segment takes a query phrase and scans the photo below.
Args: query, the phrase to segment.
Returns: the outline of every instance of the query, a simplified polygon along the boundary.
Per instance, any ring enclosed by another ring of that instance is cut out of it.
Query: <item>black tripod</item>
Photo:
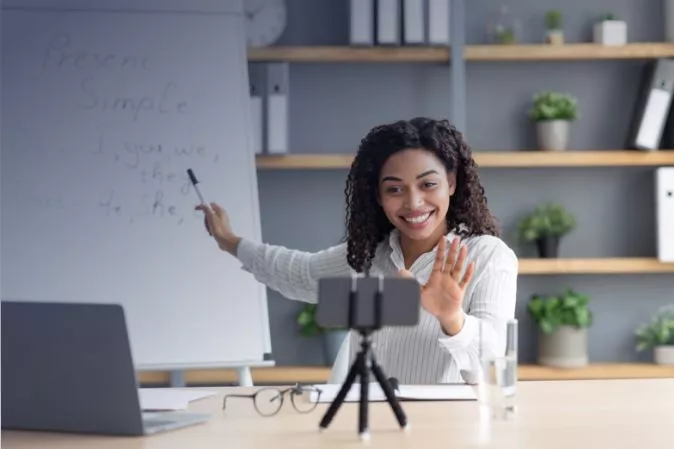
[[[359,436],[365,439],[369,438],[368,419],[369,389],[369,370],[371,369],[377,381],[381,387],[389,404],[392,409],[401,428],[405,429],[407,425],[407,418],[394,392],[393,387],[378,364],[371,346],[371,336],[373,332],[381,328],[382,302],[383,294],[380,277],[379,287],[375,295],[374,326],[368,326],[362,327],[356,326],[357,294],[355,283],[349,295],[349,316],[350,328],[357,329],[361,337],[361,348],[347,375],[345,380],[337,395],[327,410],[320,423],[320,430],[327,428],[341,406],[357,378],[360,378],[359,423]]]

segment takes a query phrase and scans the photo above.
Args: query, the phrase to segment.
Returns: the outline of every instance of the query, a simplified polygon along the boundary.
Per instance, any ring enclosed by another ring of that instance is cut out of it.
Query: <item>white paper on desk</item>
[[[145,411],[183,410],[187,409],[190,402],[215,395],[215,391],[172,388],[139,388],[139,396],[141,409]]]
[[[439,384],[437,385],[401,385],[396,394],[399,400],[404,401],[409,400],[432,401],[477,400],[477,396],[473,386],[466,384]],[[342,386],[341,384],[319,384],[313,386],[323,392],[320,395],[319,402],[331,402],[334,400]],[[370,383],[368,390],[369,402],[378,402],[386,400],[385,395],[381,387],[378,383]],[[346,395],[345,402],[357,402],[360,398],[360,384],[355,383]],[[309,400],[316,403],[317,397],[317,393],[311,393]]]

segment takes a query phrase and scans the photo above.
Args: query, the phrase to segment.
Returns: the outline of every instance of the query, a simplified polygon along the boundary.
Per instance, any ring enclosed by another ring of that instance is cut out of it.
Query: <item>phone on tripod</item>
[[[318,283],[318,302],[316,312],[316,323],[324,327],[338,327],[352,329],[361,335],[360,349],[336,397],[326,411],[320,423],[321,430],[327,428],[343,403],[348,392],[357,380],[360,384],[360,395],[358,421],[359,435],[365,439],[369,438],[368,410],[370,371],[383,390],[401,428],[407,430],[407,418],[394,392],[393,387],[375,358],[371,345],[372,341],[371,336],[384,326],[414,326],[418,324],[420,312],[420,285],[415,279],[396,277],[352,276],[348,277],[321,278]]]
[[[414,326],[418,323],[420,312],[420,285],[415,279],[395,277],[388,277],[380,278],[372,276],[352,278],[344,277],[327,277],[318,280],[318,301],[316,313],[316,323],[323,327],[335,327],[359,329],[375,328],[379,326]],[[377,310],[376,292],[381,291],[380,314]],[[348,299],[353,290],[357,298],[352,305]]]

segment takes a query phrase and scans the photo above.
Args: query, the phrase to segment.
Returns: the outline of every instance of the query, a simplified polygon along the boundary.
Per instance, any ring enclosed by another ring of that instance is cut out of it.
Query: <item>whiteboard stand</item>
[[[242,236],[258,242],[262,237],[251,116],[240,111],[250,107],[243,0],[214,1],[210,0],[3,0],[1,38],[8,45],[1,54],[2,117],[1,190],[16,193],[2,196],[2,296],[60,302],[119,304],[124,308],[135,369],[171,371],[173,383],[185,384],[182,370],[236,368],[241,383],[251,383],[250,367],[270,365],[265,355],[271,352],[266,287],[255,280],[235,259],[225,259],[203,232],[203,216],[193,209],[196,198],[186,176],[189,167],[204,184],[206,197],[226,205],[238,229],[247,230]],[[49,221],[51,236],[38,231],[37,225]]]
[[[236,367],[237,373],[238,385],[247,387],[254,386],[252,378],[252,374],[249,366],[245,366],[241,367]],[[174,388],[180,388],[186,386],[185,376],[183,371],[179,370],[174,370],[170,372],[170,386]]]
[[[186,385],[184,371],[174,370],[170,372],[170,386],[174,388],[178,388],[185,387]]]
[[[208,369],[236,369],[238,386],[250,387],[254,385],[251,368],[256,367],[274,367],[276,363],[272,360],[256,360],[254,361],[228,362],[217,364],[206,364],[174,365],[170,366],[160,365],[142,365],[137,368],[138,371],[170,371],[170,376],[169,381],[171,387],[186,387],[185,370]]]

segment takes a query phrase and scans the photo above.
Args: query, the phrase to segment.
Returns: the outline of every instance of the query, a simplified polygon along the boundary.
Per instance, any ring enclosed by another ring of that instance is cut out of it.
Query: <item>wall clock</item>
[[[244,0],[244,8],[245,22],[247,37],[247,43],[249,47],[262,47],[267,46],[277,41],[285,29],[287,21],[287,9],[285,0]]]

